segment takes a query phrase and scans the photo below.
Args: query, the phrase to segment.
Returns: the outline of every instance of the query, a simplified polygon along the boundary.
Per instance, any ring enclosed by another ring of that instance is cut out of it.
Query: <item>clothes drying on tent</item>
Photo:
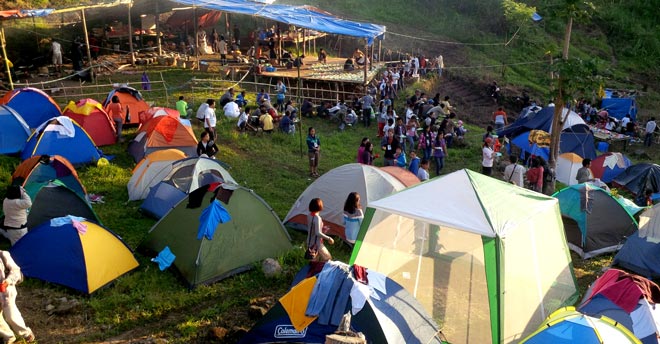
[[[82,99],[77,102],[70,101],[63,111],[63,115],[69,117],[79,124],[89,135],[97,146],[111,145],[116,143],[117,135],[115,125],[111,118],[100,103],[95,100],[87,98],[88,99]]]
[[[164,170],[169,170],[169,173],[152,187],[150,189],[143,203],[140,208],[144,213],[158,219],[162,217],[189,193],[199,188],[204,185],[215,183],[222,183],[237,184],[230,174],[222,165],[218,160],[199,157],[191,157],[174,162],[171,166],[164,166]]]
[[[610,183],[621,174],[629,167],[632,165],[631,161],[621,153],[612,152],[608,152],[599,156],[593,160],[590,167],[595,178],[598,178],[606,183]]]
[[[182,151],[189,156],[195,156],[198,142],[192,129],[189,122],[168,116],[155,117],[142,125],[141,125],[135,138],[129,144],[128,151],[136,163],[141,160],[144,156],[157,150],[169,149],[174,148]]]
[[[658,344],[660,336],[660,310],[656,310],[660,299],[660,287],[646,278],[615,269],[609,269],[590,286],[578,308],[581,313],[595,317],[605,316],[622,325],[644,344]]]
[[[140,114],[150,108],[150,106],[143,98],[140,92],[132,87],[125,86],[121,86],[110,91],[103,103],[104,108],[108,113],[107,108],[111,101],[113,96],[117,95],[120,101],[125,110],[128,106],[131,116],[131,121],[125,124],[140,124]]]
[[[90,163],[95,163],[102,157],[102,153],[95,145],[91,138],[76,122],[65,116],[60,116],[49,120],[45,122],[37,128],[28,139],[24,149],[21,154],[21,159],[25,160],[33,156],[50,155],[59,155],[65,157],[71,164],[76,165]]]
[[[252,268],[254,263],[270,257],[275,257],[291,249],[290,237],[272,208],[253,191],[237,185],[228,188],[224,187],[217,187],[210,191],[208,184],[192,192],[177,204],[158,222],[150,230],[140,247],[152,256],[161,251],[167,246],[176,257],[173,264],[189,286],[194,287],[201,284],[209,284]],[[204,208],[214,200],[220,201],[231,216],[231,221],[218,224],[212,240],[205,238],[197,239],[200,217]]]
[[[364,209],[370,202],[404,189],[406,185],[386,171],[374,166],[356,163],[352,163],[337,167],[325,173],[306,188],[294,203],[283,221],[286,225],[299,230],[308,231],[307,219],[309,202],[314,198],[321,197],[325,207],[320,213],[325,225],[329,227],[327,233],[346,239],[343,222],[343,210],[346,199],[351,192],[359,192],[361,199],[361,203]]]
[[[569,247],[584,259],[610,252],[614,252],[621,248],[626,238],[637,230],[638,225],[632,214],[606,191],[589,183],[572,185],[557,192],[552,196],[558,199],[567,240]]]
[[[614,258],[612,265],[619,266],[645,277],[655,279],[660,278],[660,204],[646,210],[639,216],[639,230],[627,238],[623,246]]]
[[[18,113],[8,106],[0,105],[0,154],[15,154],[20,153],[23,149],[27,140],[31,133],[29,126]]]
[[[588,316],[576,311],[574,307],[565,307],[555,312],[531,335],[519,343],[522,344],[571,344],[575,343],[588,344],[642,344],[627,328],[611,319],[605,316],[597,317]]]
[[[356,303],[362,304],[359,310],[351,316],[351,331],[364,333],[367,343],[403,343],[410,344],[443,343],[436,336],[439,330],[438,326],[413,296],[392,279],[383,276],[378,272],[367,269],[367,275],[375,277],[366,284],[359,282],[354,273],[354,267],[345,268],[343,263],[330,261],[323,266],[321,272],[310,275],[310,265],[304,266],[294,278],[292,287],[266,315],[255,324],[241,340],[239,344],[284,343],[324,343],[327,335],[334,333],[337,329],[338,322],[345,313],[351,312]],[[314,301],[326,297],[322,309],[322,315],[315,317],[307,317],[307,321],[299,323],[296,319],[305,319],[305,312]],[[336,285],[338,287],[326,295],[316,292],[319,285]],[[378,279],[375,275],[381,275],[383,279]],[[357,291],[362,290],[367,293],[361,293]]]
[[[34,88],[28,87],[26,88],[20,88],[6,93],[0,100],[0,104],[4,104],[12,108],[20,115],[30,128],[36,128],[50,118],[61,116],[62,112],[56,102],[51,97],[41,90]]]
[[[86,199],[87,193],[73,165],[64,157],[57,155],[51,156],[44,155],[40,156],[34,156],[22,162],[16,169],[12,175],[12,183],[17,183],[25,187],[27,184],[46,184],[56,179],[60,181],[75,192],[80,196]]]
[[[100,224],[101,222],[84,196],[79,194],[59,180],[53,180],[46,184],[39,183],[35,184],[32,183],[25,185],[25,189],[32,200],[32,206],[28,214],[27,226],[29,230],[51,219],[68,215],[78,216]]]
[[[371,268],[384,274],[398,283],[420,302],[426,311],[443,324],[443,332],[451,343],[513,343],[528,335],[553,311],[562,306],[573,304],[578,298],[577,285],[573,277],[570,256],[561,224],[558,203],[556,199],[471,171],[464,169],[428,181],[369,203],[349,264],[356,264]]]
[[[10,249],[12,255],[26,277],[35,278],[69,287],[84,293],[90,294],[135,268],[139,265],[130,248],[123,242],[121,238],[98,224],[85,220],[77,224],[69,218],[57,218],[33,228]],[[85,231],[83,235],[75,226],[85,226]]]
[[[132,175],[127,185],[128,193],[130,201],[139,200],[146,198],[150,189],[165,178],[171,172],[173,163],[186,157],[185,153],[177,149],[166,149],[155,151],[145,156],[136,166],[132,171]]]

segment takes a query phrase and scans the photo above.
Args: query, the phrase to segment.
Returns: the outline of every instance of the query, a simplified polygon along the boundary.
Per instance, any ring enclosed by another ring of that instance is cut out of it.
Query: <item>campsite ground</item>
[[[41,343],[154,343],[161,342],[180,343],[235,342],[241,331],[250,327],[255,321],[250,310],[251,304],[266,308],[284,293],[294,274],[304,262],[301,244],[304,239],[300,233],[291,230],[295,249],[278,259],[284,269],[282,276],[272,279],[264,278],[258,266],[253,270],[212,285],[189,291],[171,271],[160,272],[148,257],[137,254],[141,267],[90,296],[82,296],[64,288],[29,279],[21,285],[18,303],[28,323],[35,331]],[[260,136],[239,134],[230,120],[222,119],[219,123],[220,159],[231,166],[231,174],[239,183],[252,189],[269,203],[280,217],[284,216],[297,197],[312,181],[308,176],[305,156],[301,155],[301,137],[278,134]],[[104,196],[105,203],[93,205],[105,226],[122,236],[131,247],[136,248],[155,221],[138,213],[139,202],[127,202],[126,186],[134,164],[126,152],[127,143],[103,148],[106,154],[115,156],[110,165],[102,167],[88,166],[79,168],[78,172],[88,192]],[[375,139],[375,127],[366,129],[359,125],[341,132],[336,129],[336,123],[316,118],[304,119],[302,127],[314,126],[320,134],[323,149],[320,170],[325,172],[336,166],[352,162],[360,139],[365,136]],[[445,173],[462,168],[479,169],[480,163],[479,145],[482,129],[469,124],[466,146],[450,150]],[[612,256],[604,256],[585,261],[573,254],[573,262],[580,289],[584,290],[610,262]],[[193,72],[177,70],[164,70],[163,75],[169,85],[186,85]],[[432,90],[456,87],[457,80],[442,79],[418,83],[407,89],[406,93],[417,87]],[[12,169],[19,163],[18,159],[4,156],[0,158],[0,180],[8,183]],[[344,244],[336,244],[330,249],[338,260],[347,261],[351,250]],[[140,74],[119,74],[112,76],[114,81],[136,82]],[[145,96],[159,105],[168,106],[162,93],[154,91]],[[196,99],[218,98],[218,92],[195,94]],[[216,334],[221,332],[220,327],[229,330],[224,340],[217,339]],[[487,113],[466,119],[479,124]],[[653,159],[658,159],[658,148],[650,152]],[[134,135],[136,129],[128,129],[128,137]],[[174,93],[188,95],[184,89]],[[466,105],[457,99],[457,106]]]

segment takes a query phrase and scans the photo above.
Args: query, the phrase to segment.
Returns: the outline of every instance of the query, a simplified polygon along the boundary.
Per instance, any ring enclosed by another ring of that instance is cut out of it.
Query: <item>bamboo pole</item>
[[[160,19],[159,5],[159,1],[155,1],[156,10],[155,11],[155,24],[156,34],[157,48],[158,56],[162,56],[162,50],[160,32],[159,17]]]
[[[129,48],[131,65],[135,65],[135,57],[133,49],[133,38],[132,25],[131,12],[132,2],[131,0],[128,4],[128,18],[129,44]]]
[[[0,22],[0,44],[2,47],[2,51],[7,73],[8,79],[10,85],[10,89],[13,90],[14,88],[13,82],[11,74],[11,70],[9,64],[9,62],[6,51],[6,44],[5,33],[4,28]]]
[[[90,47],[89,41],[89,37],[87,28],[87,24],[85,14],[85,9],[81,9],[81,14],[83,25],[83,31],[85,39],[87,57],[89,62],[89,70],[91,81],[94,81],[95,79],[93,64]]]
[[[364,60],[365,64],[364,62],[363,74],[364,82],[365,87],[366,87],[368,78],[367,77],[368,64]],[[369,47],[368,45],[368,41],[369,40],[365,39],[365,50],[364,57],[366,60],[367,56]],[[355,61],[356,63],[357,65],[357,61]]]

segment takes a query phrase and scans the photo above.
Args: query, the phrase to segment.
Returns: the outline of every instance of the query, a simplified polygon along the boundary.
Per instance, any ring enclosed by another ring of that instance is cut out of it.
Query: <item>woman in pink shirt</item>
[[[111,102],[107,107],[107,111],[113,120],[117,131],[117,142],[122,142],[122,131],[123,123],[125,118],[125,114],[122,106],[117,95],[112,97]]]

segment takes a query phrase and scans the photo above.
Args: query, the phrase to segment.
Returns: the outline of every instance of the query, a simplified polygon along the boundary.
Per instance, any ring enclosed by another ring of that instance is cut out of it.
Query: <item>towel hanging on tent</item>
[[[210,205],[203,210],[200,216],[200,222],[197,239],[200,240],[205,237],[209,240],[213,240],[213,236],[218,224],[225,223],[231,220],[231,217],[227,210],[224,207],[221,202],[215,199]]]
[[[151,259],[152,262],[156,262],[159,266],[159,269],[162,271],[166,269],[172,264],[176,257],[171,251],[169,247],[170,246],[166,246],[156,257]]]

